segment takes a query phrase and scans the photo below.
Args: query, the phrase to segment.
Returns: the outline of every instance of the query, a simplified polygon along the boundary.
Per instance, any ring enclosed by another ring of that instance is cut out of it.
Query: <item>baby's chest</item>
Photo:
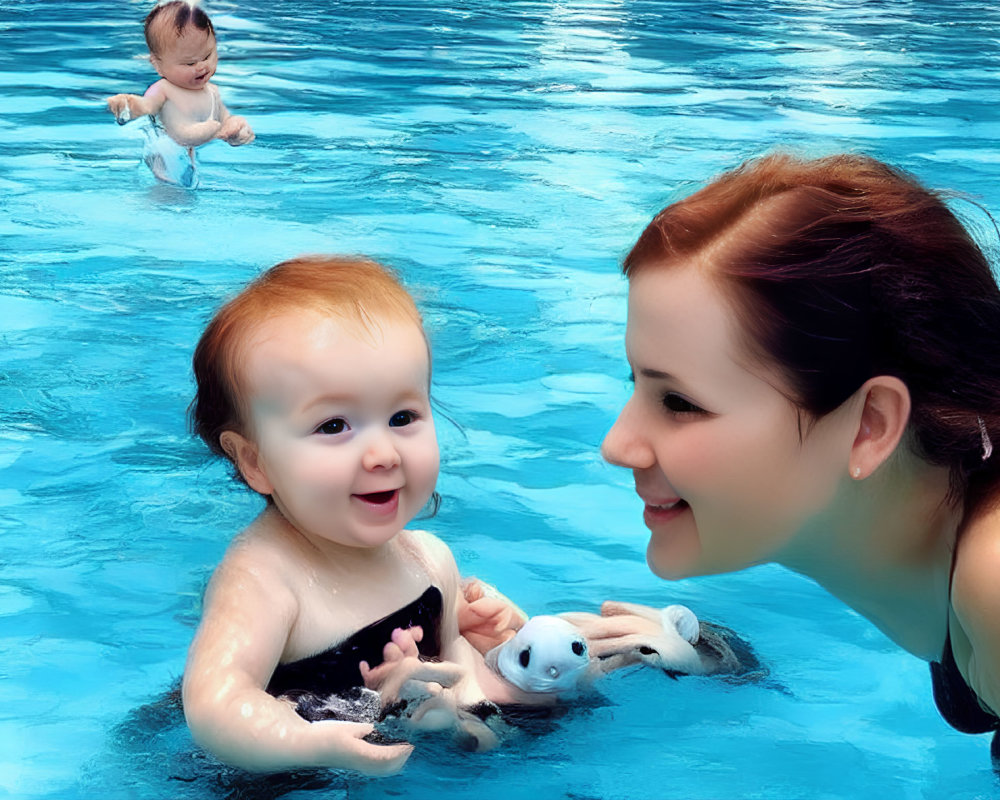
[[[218,106],[212,86],[196,92],[177,89],[176,87],[169,91],[160,112],[160,117],[164,124],[168,125],[172,123],[184,123],[188,124],[207,121],[218,117]]]
[[[380,586],[364,592],[338,591],[328,592],[320,591],[299,598],[299,613],[291,630],[282,661],[293,661],[324,650],[349,640],[361,631],[368,631],[379,640],[377,644],[378,653],[390,640],[392,630],[396,627],[406,628],[413,624],[425,626],[430,623],[436,626],[440,617],[440,602],[428,604],[423,598],[429,587],[428,581],[400,586]]]

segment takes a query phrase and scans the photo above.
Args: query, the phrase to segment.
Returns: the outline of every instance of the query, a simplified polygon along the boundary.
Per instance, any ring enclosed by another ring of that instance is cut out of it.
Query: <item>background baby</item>
[[[221,139],[234,146],[246,144],[254,140],[254,133],[244,117],[231,115],[223,103],[218,88],[210,81],[216,71],[218,58],[214,28],[207,14],[199,6],[180,0],[171,0],[155,7],[145,19],[144,27],[151,63],[161,78],[150,86],[143,95],[117,94],[107,99],[107,106],[121,125],[143,116],[150,116],[174,142],[188,149],[192,156],[194,148],[215,139]]]

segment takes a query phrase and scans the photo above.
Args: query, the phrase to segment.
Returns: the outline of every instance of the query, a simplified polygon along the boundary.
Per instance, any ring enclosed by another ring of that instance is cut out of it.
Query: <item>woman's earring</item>
[[[861,466],[855,466],[852,470],[852,475],[854,479],[859,479],[861,475]]]
[[[988,460],[991,456],[993,452],[993,446],[985,425],[984,421],[980,415],[977,420],[981,436],[982,448],[982,455],[981,460],[984,461]]]

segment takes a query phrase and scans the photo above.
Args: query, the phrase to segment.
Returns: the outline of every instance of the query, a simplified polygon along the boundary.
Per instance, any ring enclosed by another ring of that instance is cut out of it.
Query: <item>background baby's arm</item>
[[[216,92],[216,97],[219,109],[219,121],[221,125],[215,137],[233,146],[248,144],[254,140],[255,134],[245,118],[230,113],[223,102],[217,88],[213,85],[212,90]]]
[[[162,80],[156,82],[149,87],[143,96],[128,94],[117,94],[107,99],[107,107],[115,116],[117,122],[121,125],[138,118],[158,113],[166,100],[166,95],[163,89]]]
[[[253,771],[273,771],[303,767],[351,768],[370,774],[386,774],[399,770],[412,749],[409,745],[373,745],[362,738],[373,730],[370,724],[337,721],[307,722],[296,713],[290,704],[272,697],[264,689],[282,653],[297,612],[297,599],[266,559],[254,559],[252,552],[230,552],[212,579],[206,598],[202,622],[189,653],[183,684],[184,711],[195,741],[226,763]]]

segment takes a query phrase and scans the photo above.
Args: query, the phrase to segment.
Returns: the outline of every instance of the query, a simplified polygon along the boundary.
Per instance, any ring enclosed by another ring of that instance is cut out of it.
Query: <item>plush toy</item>
[[[580,628],[570,620],[583,624],[588,620],[601,620],[598,616],[575,613],[563,616],[536,616],[529,619],[513,638],[489,651],[485,656],[487,664],[510,683],[525,692],[559,694],[575,691],[600,675],[618,668],[638,663],[648,663],[673,674],[705,675],[718,671],[718,660],[701,653],[695,646],[700,637],[701,626],[695,614],[685,606],[672,605],[662,609],[653,609],[643,606],[631,606],[628,613],[654,623],[650,633],[640,640],[636,637],[623,637],[621,650],[592,659]]]
[[[523,691],[541,693],[562,693],[575,690],[584,678],[594,677],[586,641],[578,628],[560,617],[541,615],[529,618],[513,638],[489,651],[485,657],[486,663],[506,680]]]

